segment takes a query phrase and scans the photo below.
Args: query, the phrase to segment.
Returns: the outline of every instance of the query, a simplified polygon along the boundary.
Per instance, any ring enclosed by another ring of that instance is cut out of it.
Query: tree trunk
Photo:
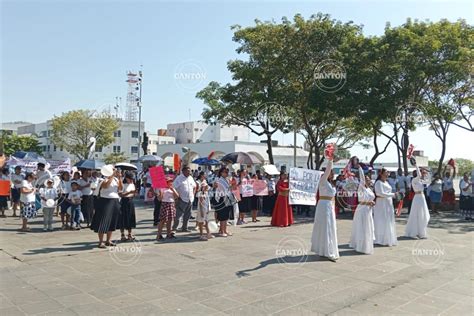
[[[403,168],[405,173],[408,173],[408,162],[407,153],[409,145],[409,139],[408,132],[408,128],[405,126],[403,130],[402,141],[401,153],[402,151]]]
[[[443,126],[443,122],[440,122],[440,123],[441,137],[439,137],[442,143],[441,155],[439,160],[438,165],[437,173],[441,176],[442,176],[441,172],[442,170],[443,164],[445,157],[446,149],[447,131],[445,127]]]
[[[272,147],[272,134],[268,133],[266,133],[267,141],[266,139],[267,145],[267,152],[270,164],[274,164],[274,161]]]
[[[315,164],[315,169],[318,170],[320,169],[321,163],[321,147],[319,146],[315,146],[315,160],[314,158]]]

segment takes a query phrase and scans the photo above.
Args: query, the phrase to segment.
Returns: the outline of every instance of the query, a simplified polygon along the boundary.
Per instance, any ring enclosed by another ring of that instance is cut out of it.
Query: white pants
[[[44,229],[52,229],[53,219],[53,215],[55,208],[51,208],[43,207],[43,215],[44,225]]]

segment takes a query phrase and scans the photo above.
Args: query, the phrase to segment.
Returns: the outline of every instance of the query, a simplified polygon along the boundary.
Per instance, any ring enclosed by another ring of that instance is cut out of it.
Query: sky
[[[462,18],[473,24],[473,5],[468,1],[231,1],[65,1],[1,1],[1,94],[0,122],[17,121],[41,122],[73,109],[107,109],[115,105],[117,97],[121,97],[121,112],[125,107],[125,97],[127,92],[126,71],[143,69],[143,117],[147,131],[154,132],[170,123],[200,119],[204,104],[194,95],[210,81],[217,81],[222,84],[232,81],[226,66],[229,59],[246,58],[236,53],[237,44],[232,41],[231,25],[252,26],[255,19],[280,21],[283,16],[290,18],[299,13],[306,17],[319,12],[328,13],[335,19],[362,24],[365,35],[381,35],[387,22],[394,26],[403,24],[407,18],[436,21],[445,18],[452,21]],[[474,134],[452,127],[448,137],[447,157],[474,158],[473,146],[466,146],[466,141],[474,143]],[[411,142],[432,159],[439,157],[440,145],[433,133],[422,129],[412,134]],[[396,161],[396,149],[392,147],[378,160],[383,163]],[[350,151],[363,159],[371,157],[373,151],[357,146]],[[293,143],[293,135],[278,134],[275,138],[281,144],[288,145]],[[298,145],[302,145],[303,138],[299,136]]]

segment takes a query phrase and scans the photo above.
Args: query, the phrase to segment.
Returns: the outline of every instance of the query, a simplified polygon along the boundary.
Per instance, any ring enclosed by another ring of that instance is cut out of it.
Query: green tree
[[[41,155],[42,151],[39,142],[35,136],[31,136],[10,134],[5,132],[1,132],[0,143],[0,155],[4,154],[8,156],[12,154],[17,151],[24,151],[35,152]]]
[[[52,134],[51,138],[53,143],[58,147],[70,153],[79,159],[87,159],[89,155],[89,147],[93,136],[96,140],[96,147],[105,147],[114,141],[113,132],[117,130],[119,125],[116,119],[107,112],[98,113],[90,110],[74,110],[53,118],[51,123],[52,129]]]
[[[104,162],[107,164],[116,164],[116,163],[128,161],[129,159],[125,154],[124,152],[119,152],[121,153],[112,153],[106,154],[104,158]]]

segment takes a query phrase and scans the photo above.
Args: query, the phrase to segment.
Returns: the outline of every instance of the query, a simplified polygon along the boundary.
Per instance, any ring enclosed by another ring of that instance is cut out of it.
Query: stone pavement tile
[[[419,314],[432,315],[439,314],[438,309],[431,306],[419,303],[413,301],[399,307],[397,308],[400,310],[404,312],[414,313],[415,314]]]
[[[6,308],[0,308],[0,315],[11,316],[21,316],[26,315],[25,313],[20,310],[16,307],[8,307]]]
[[[261,300],[270,295],[265,295],[258,293],[254,290],[245,290],[239,292],[224,294],[224,296],[223,297],[231,299],[235,301],[240,302],[243,304],[250,304],[256,301]],[[224,293],[226,293],[225,290]]]
[[[225,311],[224,313],[228,315],[239,316],[249,316],[262,315],[266,315],[265,311],[253,305],[244,305],[239,307],[238,307]]]
[[[53,288],[51,288],[43,290],[43,292],[54,298],[64,296],[83,293],[80,289],[67,285],[65,286],[61,286]]]
[[[5,293],[5,296],[10,299],[11,302],[16,305],[22,305],[31,303],[40,302],[48,299],[49,297],[44,293],[38,290],[33,290],[29,289],[24,291],[20,290],[12,290]]]
[[[304,274],[305,277],[307,277],[320,281],[325,281],[333,279],[338,277],[336,275],[324,272],[318,271],[314,271],[309,273]]]
[[[341,305],[326,301],[324,298],[320,298],[298,305],[305,309],[309,310],[312,312],[323,314],[329,314],[335,312],[340,309],[341,309]]]
[[[373,269],[375,269],[380,270],[384,272],[392,273],[399,270],[404,269],[410,266],[410,265],[403,263],[398,262],[390,260],[387,261],[379,264],[377,264],[370,267]]]
[[[383,306],[389,308],[396,308],[406,303],[406,299],[404,299],[400,298],[392,293],[383,292],[367,298],[368,301],[379,305],[379,306]]]
[[[388,275],[390,273],[387,271],[382,271],[381,269],[367,268],[368,269],[363,269],[358,271],[351,274],[351,277],[364,281],[376,281],[381,278]]]
[[[471,300],[472,300],[472,295],[466,295],[460,294],[445,290],[445,289],[440,288],[434,290],[427,293],[427,295],[431,297],[440,298],[448,300],[455,302],[467,302]]]
[[[317,313],[313,311],[307,310],[299,305],[297,306],[293,306],[289,308],[285,309],[282,310],[271,315],[282,316],[286,316],[290,315],[299,316],[306,316],[321,315],[325,315],[323,314]]]
[[[64,306],[52,299],[47,299],[49,300],[43,300],[43,301],[26,304],[19,306],[20,309],[27,314],[35,314],[49,312],[53,312],[59,310],[64,309]]]
[[[118,287],[108,287],[110,288],[98,289],[88,292],[88,294],[93,296],[101,300],[104,298],[110,298],[120,296],[126,294],[125,291]]]
[[[282,280],[281,278],[275,275],[259,275],[257,276],[247,276],[231,282],[230,283],[240,287],[244,289],[253,289],[258,287],[262,285],[268,284]]]
[[[0,304],[1,308],[7,308],[15,306],[12,301],[5,296],[3,295],[1,295],[0,298]]]
[[[149,304],[155,305],[164,310],[175,310],[179,308],[183,308],[193,304],[195,303],[181,296],[175,295],[173,296],[169,296],[164,298],[160,298],[155,300],[148,301]]]
[[[353,304],[349,307],[353,310],[359,312],[364,315],[385,315],[391,313],[392,309],[386,306],[370,301],[363,300],[363,301]]]
[[[298,305],[302,303],[311,301],[311,299],[307,297],[303,297],[291,292],[286,292],[288,293],[284,293],[269,297],[263,299],[252,303],[252,307],[253,306],[257,307],[265,312],[265,314],[269,314],[277,312],[290,307]]]
[[[66,307],[70,307],[80,305],[88,304],[93,303],[97,303],[99,302],[97,298],[88,294],[84,293],[80,293],[78,294],[69,295],[56,297],[55,296],[55,300],[59,302],[61,304]]]
[[[159,307],[158,306],[147,303],[141,303],[143,304],[135,305],[123,308],[122,311],[125,315],[133,315],[140,316],[144,315],[146,316],[163,315],[165,314],[165,310],[164,310]]]
[[[143,280],[142,279],[143,282],[153,286],[161,288],[165,288],[168,286],[173,285],[177,283],[176,281],[168,277],[164,276],[159,276],[155,275],[154,278]]]
[[[129,294],[126,294],[114,297],[110,297],[110,298],[106,296],[102,298],[102,301],[110,305],[115,307],[116,309],[121,310],[125,307],[127,307],[140,304],[144,302],[143,300],[133,295]]]
[[[279,294],[288,291],[289,288],[285,280],[274,282],[265,285],[256,287],[252,289],[252,292],[254,292],[265,297],[267,297]]]
[[[422,295],[411,302],[418,304],[422,304],[427,305],[438,310],[438,312],[443,312],[455,305],[456,302],[453,302],[449,300],[445,299],[432,297],[433,296]]]
[[[79,315],[89,316],[90,315],[112,315],[123,314],[123,313],[112,306],[109,305],[104,303],[90,303],[92,304],[79,305],[70,307],[69,309]]]
[[[244,305],[244,303],[237,301],[224,297],[214,297],[207,300],[203,301],[200,302],[200,304],[208,307],[218,311],[223,311],[235,308]]]
[[[206,288],[205,290],[209,292],[214,294],[216,297],[219,296],[224,296],[231,295],[238,292],[242,291],[242,288],[238,287],[235,283],[236,282],[226,282],[228,283],[217,284]]]
[[[372,283],[364,282],[356,286],[344,289],[325,296],[323,298],[325,301],[334,303],[340,306],[345,306],[353,304],[361,300],[366,299],[372,296],[377,293],[379,293],[386,289],[385,287]]]
[[[158,299],[175,295],[175,294],[165,290],[154,287],[143,286],[143,288],[122,288],[122,290],[129,294],[133,295],[145,301],[149,301]]]
[[[176,281],[176,283],[184,282],[189,281],[203,277],[198,275],[197,274],[192,272],[180,271],[179,273],[169,274],[164,274],[170,277],[172,279]]]
[[[166,315],[189,315],[206,316],[214,314],[220,312],[216,310],[200,304],[196,303],[185,307],[178,307],[178,308],[166,311]]]
[[[420,296],[422,295],[416,292],[415,292],[403,285],[392,288],[391,288],[384,292],[384,294],[393,297],[403,300],[406,302],[411,301],[415,299]]]
[[[349,307],[335,311],[329,315],[336,316],[348,316],[365,315],[370,315],[372,314],[362,313]]]
[[[460,303],[453,306],[447,310],[441,313],[440,315],[446,316],[455,315],[473,315],[474,313],[474,307],[471,305],[469,305]]]
[[[79,314],[69,309],[65,308],[63,309],[50,312],[42,313],[36,315],[47,316],[53,316],[51,315],[58,316],[76,316]]]
[[[191,301],[196,303],[208,300],[214,298],[216,298],[216,294],[207,290],[208,289],[200,289],[189,292],[186,292],[181,294],[177,294]]]
[[[440,289],[445,291],[452,292],[463,295],[472,295],[473,293],[473,282],[470,280],[462,280],[458,279],[442,286]]]

